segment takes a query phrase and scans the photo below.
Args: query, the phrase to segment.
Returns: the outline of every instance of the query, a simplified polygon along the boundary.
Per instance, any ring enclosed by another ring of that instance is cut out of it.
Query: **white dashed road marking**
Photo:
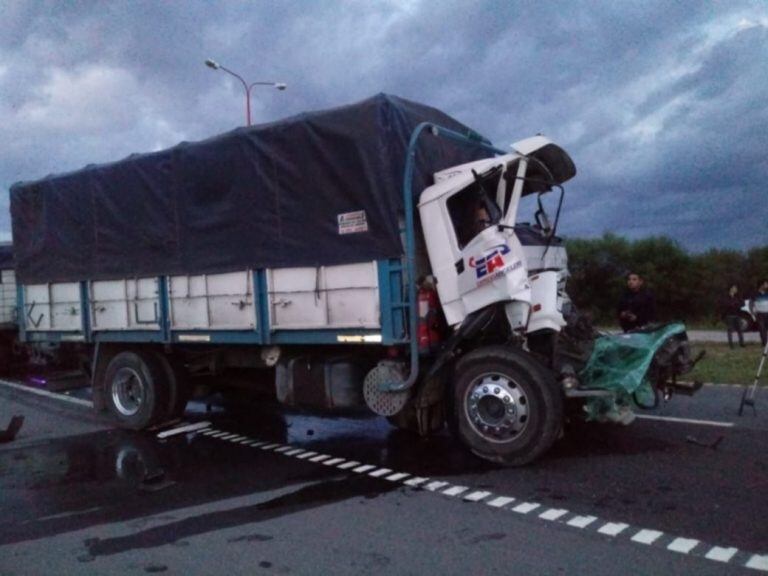
[[[464,497],[464,500],[472,502],[478,502],[482,500],[491,495],[491,492],[485,491],[478,491],[469,494]]]
[[[396,473],[386,477],[386,480],[393,482],[397,482],[402,481],[402,480],[410,475],[406,473]]]
[[[680,538],[675,538],[667,547],[667,549],[676,552],[687,554],[694,548],[699,544],[699,541],[694,539]]]
[[[423,483],[428,481],[429,479],[430,478],[418,477],[414,477],[404,483],[409,486],[416,487]]]
[[[632,536],[631,540],[642,544],[650,545],[663,535],[663,533],[658,531],[653,530],[643,529],[638,532],[633,536]]]
[[[448,484],[447,482],[439,481],[432,481],[424,487],[427,490],[432,491],[436,491],[441,488],[447,486]]]
[[[753,555],[750,559],[746,564],[746,567],[764,571],[768,571],[768,555]]]
[[[442,492],[442,493],[449,496],[457,496],[467,491],[469,488],[462,486],[454,486],[447,489]]]
[[[485,503],[488,505],[497,508],[501,508],[515,501],[514,497],[499,496]]]
[[[705,555],[705,558],[721,562],[729,562],[738,551],[738,549],[731,547],[727,548],[715,546]]]
[[[515,512],[522,514],[527,514],[535,509],[540,507],[541,504],[524,502],[511,509]]]
[[[582,529],[585,528],[596,521],[598,517],[590,516],[576,516],[567,522],[568,525],[574,527]]]
[[[345,461],[345,459],[341,458],[332,458],[332,459],[324,461],[323,464],[327,466],[335,466]]]
[[[545,520],[552,521],[557,520],[568,513],[568,511],[563,509],[550,509],[539,515],[539,517]]]
[[[211,422],[205,421],[194,423],[195,424],[186,424],[169,430],[165,430],[157,434],[158,439],[163,439],[176,435],[191,432],[200,431],[209,427]]]
[[[616,523],[608,522],[598,529],[599,533],[608,535],[609,536],[616,536],[625,530],[630,526],[623,523]]]

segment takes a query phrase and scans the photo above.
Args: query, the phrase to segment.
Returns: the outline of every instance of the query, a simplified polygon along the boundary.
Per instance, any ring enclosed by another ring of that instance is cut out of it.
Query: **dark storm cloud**
[[[636,237],[664,233],[695,249],[717,246],[745,247],[765,242],[758,203],[766,175],[766,71],[768,17],[763,3],[643,2],[538,2],[421,2],[404,0],[374,3],[314,3],[18,2],[4,3],[0,29],[0,185],[4,190],[16,179],[30,179],[214,134],[243,122],[243,95],[236,80],[202,66],[208,56],[252,79],[287,81],[288,91],[256,90],[253,101],[254,118],[261,122],[311,109],[338,105],[385,91],[435,105],[503,145],[542,131],[564,145],[574,157],[580,174],[568,187],[562,230],[572,235],[593,235],[608,229]],[[4,193],[0,193],[0,237],[9,230]]]

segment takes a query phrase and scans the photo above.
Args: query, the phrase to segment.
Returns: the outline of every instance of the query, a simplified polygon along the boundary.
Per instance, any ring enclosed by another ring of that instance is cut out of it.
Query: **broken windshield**
[[[470,241],[486,228],[500,222],[502,215],[502,211],[494,199],[502,172],[502,166],[496,166],[480,175],[473,171],[474,182],[448,199],[447,206],[454,228],[459,248],[463,249]]]

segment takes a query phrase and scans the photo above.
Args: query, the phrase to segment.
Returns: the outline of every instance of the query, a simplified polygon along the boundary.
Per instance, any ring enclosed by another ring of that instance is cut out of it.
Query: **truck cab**
[[[503,303],[512,330],[528,332],[543,330],[557,331],[565,324],[561,311],[567,299],[564,288],[567,275],[567,257],[562,243],[555,235],[556,230],[540,201],[540,197],[574,176],[576,171],[573,162],[564,150],[541,135],[514,143],[512,153],[462,165],[435,174],[435,184],[423,190],[418,205],[428,253],[444,313],[450,326],[458,325],[469,315],[491,304]],[[516,222],[522,198],[536,194],[539,201],[535,224]]]

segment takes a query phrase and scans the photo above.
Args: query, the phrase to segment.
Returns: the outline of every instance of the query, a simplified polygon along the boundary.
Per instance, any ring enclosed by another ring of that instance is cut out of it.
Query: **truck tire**
[[[108,364],[105,374],[105,394],[107,406],[120,427],[136,430],[144,429],[166,418],[168,406],[168,392],[167,377],[161,365],[152,353],[144,351],[123,351],[114,356]]]
[[[166,419],[171,420],[181,417],[183,415],[191,395],[191,391],[187,381],[187,376],[184,367],[178,359],[159,352],[154,352],[153,354],[160,365],[165,375],[165,380],[167,384],[167,392],[168,400],[167,409],[165,415]]]
[[[463,357],[458,363],[454,371],[453,418],[459,437],[473,453],[484,459],[508,466],[520,466],[530,463],[549,449],[558,437],[563,423],[563,400],[554,380],[543,367],[523,352],[510,348],[493,346],[476,350]]]

